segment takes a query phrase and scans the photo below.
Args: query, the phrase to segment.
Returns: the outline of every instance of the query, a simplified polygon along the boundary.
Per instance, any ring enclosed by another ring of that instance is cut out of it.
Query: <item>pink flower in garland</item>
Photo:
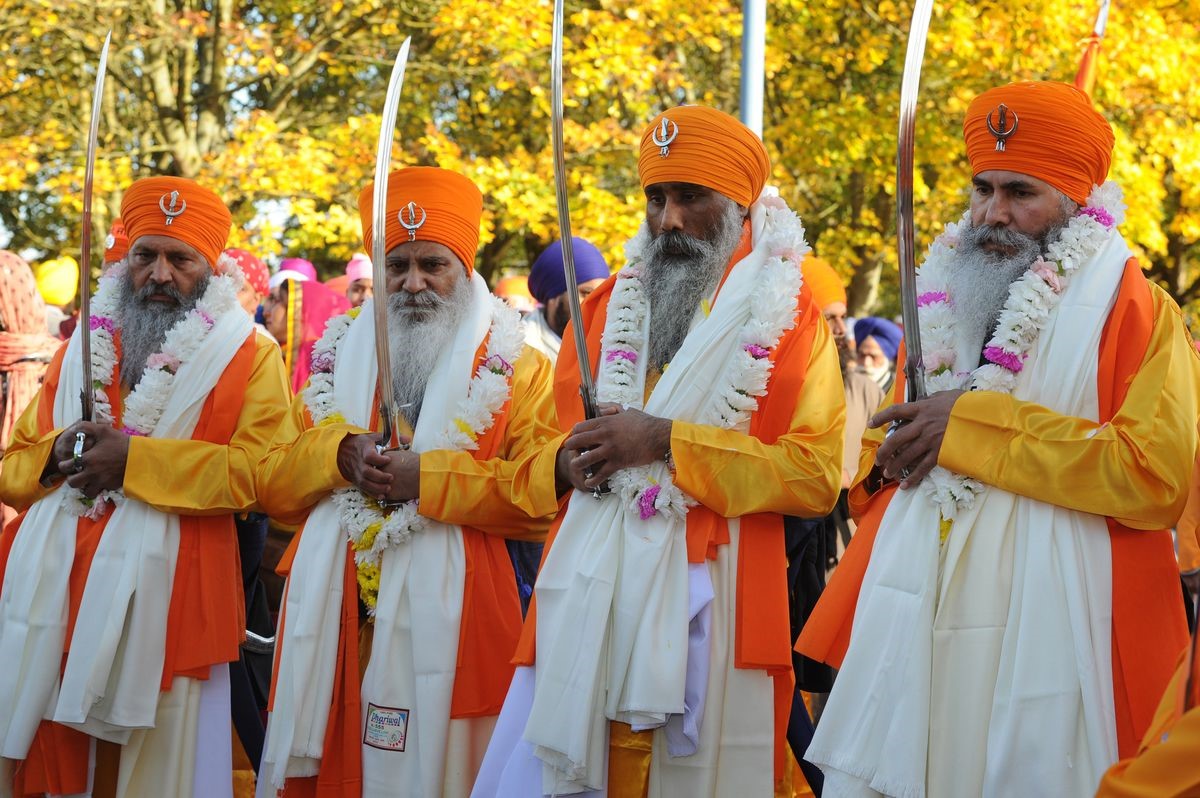
[[[165,369],[173,374],[177,372],[181,364],[180,359],[165,353],[160,352],[150,355],[147,359],[146,364],[146,368],[151,369]]]
[[[89,320],[89,328],[93,331],[103,329],[111,335],[115,333],[115,322],[110,318],[102,316],[98,316],[92,315]]]
[[[958,235],[947,233],[942,233],[934,242],[951,248],[959,247],[960,242],[960,238]]]
[[[782,197],[774,195],[770,196],[762,196],[759,200],[764,207],[778,210],[787,208],[786,203]]]
[[[800,262],[801,258],[793,246],[776,246],[771,249],[769,253],[771,257],[776,257],[794,263]]]
[[[1033,273],[1044,281],[1051,290],[1057,294],[1062,292],[1063,286],[1057,264],[1047,262],[1041,256],[1032,264],[1030,268]]]
[[[512,365],[500,355],[496,354],[487,358],[483,365],[490,371],[495,374],[507,377],[512,376],[514,370]]]
[[[947,293],[943,291],[931,291],[920,294],[917,298],[917,307],[924,307],[937,302],[948,302],[949,298]]]
[[[751,355],[754,359],[759,360],[769,357],[770,351],[764,347],[751,343],[744,346],[744,350]]]
[[[195,308],[193,312],[202,322],[207,329],[211,330],[215,322],[213,318],[205,311],[199,308]]]
[[[125,434],[132,437],[135,436],[143,437],[147,434],[129,426],[123,426],[121,431]]]
[[[1008,352],[999,346],[987,346],[983,351],[985,359],[1017,375],[1023,368],[1024,356]]]
[[[631,363],[636,363],[638,358],[637,353],[629,350],[624,350],[614,349],[608,351],[605,357],[606,362],[612,363],[623,359]]]
[[[314,373],[332,373],[334,366],[334,358],[332,352],[314,352],[311,359],[311,368]]]
[[[648,520],[658,513],[655,505],[655,501],[661,490],[661,486],[654,484],[642,491],[638,498],[639,515],[641,520]]]
[[[1103,208],[1099,207],[1085,206],[1078,211],[1078,215],[1085,215],[1092,218],[1107,229],[1112,229],[1115,225],[1115,221],[1111,214]]]

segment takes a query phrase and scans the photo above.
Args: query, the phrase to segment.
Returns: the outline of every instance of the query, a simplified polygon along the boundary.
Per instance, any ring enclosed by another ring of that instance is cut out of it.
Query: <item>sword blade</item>
[[[567,285],[568,306],[580,373],[580,391],[586,418],[595,418],[598,414],[595,384],[586,345],[574,258],[564,148],[564,131],[562,59],[563,55],[564,0],[555,0],[552,34],[551,67],[552,97],[552,136],[557,212],[559,222],[563,264]]]
[[[916,292],[916,267],[914,233],[913,181],[916,104],[926,40],[932,9],[932,0],[916,0],[911,22],[900,96],[896,188],[897,234],[902,312],[906,350],[905,371],[908,401],[926,398]]]
[[[111,41],[111,29],[106,36],[98,64],[93,95],[88,139],[87,144],[83,193],[79,295],[80,301],[79,329],[83,369],[83,386],[81,392],[81,418],[86,421],[92,421],[94,413],[94,379],[91,357],[90,312],[90,265],[92,229],[92,210],[94,167],[98,137],[98,129],[109,48]]]
[[[387,320],[386,259],[386,244],[387,188],[391,162],[391,151],[400,93],[402,88],[411,39],[405,39],[397,55],[390,78],[380,123],[373,195],[372,222],[373,237],[371,254],[374,291],[372,302],[378,379],[376,388],[383,425],[382,445],[392,449],[398,446],[400,408],[394,395]]]

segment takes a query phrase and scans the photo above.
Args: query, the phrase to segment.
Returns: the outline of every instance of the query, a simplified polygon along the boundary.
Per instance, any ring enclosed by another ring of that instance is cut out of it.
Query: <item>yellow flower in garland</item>
[[[362,308],[360,306],[349,309],[346,314],[352,319],[356,319],[360,315]]]
[[[343,424],[348,423],[344,415],[335,411],[327,416],[318,423],[319,427],[330,426],[336,424]]]
[[[460,431],[474,441],[478,439],[478,436],[475,430],[467,422],[460,418],[456,418],[452,421]]]
[[[372,612],[376,606],[380,583],[380,569],[378,564],[358,564],[356,571],[360,597]]]

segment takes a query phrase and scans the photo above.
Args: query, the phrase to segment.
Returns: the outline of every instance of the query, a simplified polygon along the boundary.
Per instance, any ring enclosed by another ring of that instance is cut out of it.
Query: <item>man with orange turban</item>
[[[260,773],[261,789],[291,795],[467,796],[512,674],[511,657],[520,631],[521,609],[504,538],[541,539],[556,509],[553,413],[550,364],[524,344],[520,315],[490,293],[474,267],[483,197],[468,177],[437,167],[410,167],[389,175],[385,230],[372,229],[374,185],[364,188],[359,201],[367,251],[376,235],[386,236],[386,283],[366,304],[332,320],[312,354],[312,376],[295,401],[260,468],[258,487],[271,518],[302,527],[282,566],[288,573],[267,743]],[[375,399],[377,377],[373,304],[386,301],[393,395],[403,414],[402,449],[377,451],[381,425]]]
[[[124,194],[121,213],[132,245],[125,259],[102,277],[90,308],[93,420],[80,421],[83,359],[79,331],[54,356],[39,394],[19,421],[0,473],[0,496],[25,514],[0,537],[0,656],[6,674],[0,681],[0,754],[5,788],[17,795],[90,793],[135,796],[228,796],[231,785],[229,662],[237,660],[245,626],[234,515],[256,507],[253,472],[286,408],[287,391],[275,346],[260,340],[235,296],[239,276],[215,269],[230,230],[230,214],[216,194],[185,178],[153,177],[136,181]]]
[[[560,482],[572,487],[551,537],[517,657],[520,662],[476,789],[476,796],[543,795],[606,789],[611,796],[690,796],[769,795],[792,774],[785,739],[793,692],[783,515],[820,516],[832,508],[839,486],[844,408],[833,339],[802,280],[801,263],[809,250],[800,220],[766,182],[771,168],[762,140],[737,120],[712,108],[685,105],[659,114],[642,134],[638,170],[646,199],[645,223],[626,249],[630,260],[583,303],[583,321],[602,411],[599,418],[585,420],[578,392],[578,357],[570,330],[564,335],[555,375],[557,417],[566,441],[555,442]]]
[[[1177,306],[1143,272],[1118,229],[1125,211],[1119,187],[1107,181],[1114,132],[1085,95],[1066,83],[1013,83],[981,94],[968,107],[963,131],[973,175],[970,211],[933,242],[917,276],[917,301],[928,399],[907,403],[900,373],[891,404],[872,419],[850,504],[863,514],[854,539],[799,640],[798,651],[839,666],[839,675],[806,757],[824,769],[826,796],[1092,795],[1108,765],[1135,751],[1186,641],[1184,610],[1169,530],[1183,510],[1196,446],[1198,360]],[[885,439],[884,432],[895,421],[907,422]]]

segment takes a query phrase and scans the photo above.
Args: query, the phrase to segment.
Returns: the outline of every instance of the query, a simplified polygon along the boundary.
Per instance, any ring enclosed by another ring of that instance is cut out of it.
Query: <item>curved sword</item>
[[[391,151],[400,92],[402,87],[411,41],[410,37],[405,39],[397,55],[390,78],[380,123],[373,191],[372,224],[373,236],[371,257],[374,290],[373,307],[376,358],[377,362],[377,394],[383,428],[379,441],[380,446],[390,449],[399,448],[400,408],[394,396],[387,320],[386,261],[386,241],[387,189],[391,160]]]
[[[915,401],[926,397],[916,294],[916,267],[914,237],[913,179],[916,104],[926,40],[934,0],[916,0],[911,22],[900,96],[896,183],[897,235],[902,313],[906,351],[905,368],[907,401]]]
[[[564,0],[555,0],[552,34],[551,67],[552,83],[552,137],[557,210],[559,222],[563,264],[567,285],[568,306],[580,373],[580,392],[586,419],[595,418],[598,414],[595,384],[587,350],[585,332],[583,328],[574,258],[564,151],[562,66],[563,52]]]
[[[111,34],[110,30],[104,42],[98,63],[91,108],[91,115],[86,154],[83,194],[79,293],[80,301],[79,327],[83,369],[83,386],[81,392],[81,420],[92,421],[94,413],[94,376],[92,371],[90,329],[90,262],[92,238],[92,208],[94,168],[98,137],[98,130]],[[77,437],[77,447],[81,449],[81,443]]]

